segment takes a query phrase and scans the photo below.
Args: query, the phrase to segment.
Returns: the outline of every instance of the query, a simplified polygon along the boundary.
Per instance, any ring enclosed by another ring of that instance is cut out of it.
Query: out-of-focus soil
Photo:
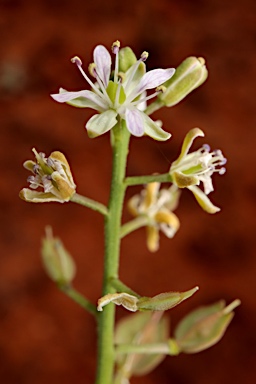
[[[103,219],[96,213],[72,204],[29,205],[18,198],[19,189],[26,186],[27,173],[22,167],[23,161],[31,157],[32,146],[48,154],[57,148],[67,154],[80,193],[106,203],[108,196],[111,157],[108,134],[92,141],[88,137],[83,125],[93,112],[55,103],[49,96],[61,86],[67,89],[79,90],[87,87],[84,80],[69,60],[76,54],[82,57],[85,67],[92,61],[92,50],[99,42],[109,47],[118,38],[123,45],[130,45],[138,56],[145,50],[149,51],[148,68],[177,66],[186,56],[193,55],[205,57],[210,75],[204,86],[197,90],[178,106],[156,113],[154,117],[163,119],[164,127],[174,135],[167,143],[158,143],[148,138],[132,139],[128,168],[128,175],[139,175],[167,171],[171,162],[178,154],[183,137],[188,130],[197,126],[206,131],[206,141],[214,148],[221,148],[228,159],[226,176],[214,176],[215,191],[211,199],[223,210],[212,217],[200,209],[189,192],[184,191],[177,213],[182,223],[181,228],[172,241],[161,236],[161,248],[156,254],[149,254],[145,246],[145,233],[141,229],[123,240],[120,273],[126,283],[144,295],[151,295],[170,290],[185,290],[199,284],[201,290],[188,301],[170,312],[172,330],[180,319],[190,310],[201,304],[209,304],[221,298],[228,302],[239,297],[242,302],[223,340],[216,346],[203,353],[168,358],[152,373],[146,377],[132,379],[132,383],[191,384],[241,383],[248,384],[255,382],[255,291],[256,287],[255,228],[255,146],[256,4],[254,0],[234,1],[204,0],[100,1],[1,0],[0,5],[0,47],[1,197],[0,340],[0,382],[4,384],[93,383],[96,363],[96,331],[93,319],[62,294],[46,276],[41,265],[39,248],[45,225],[51,224],[55,234],[59,235],[76,260],[78,270],[74,286],[95,302],[100,295],[102,274],[103,244],[102,236]],[[127,314],[124,310],[118,309],[119,319]],[[129,196],[141,189],[133,188],[128,191]],[[123,220],[130,219],[126,212]]]

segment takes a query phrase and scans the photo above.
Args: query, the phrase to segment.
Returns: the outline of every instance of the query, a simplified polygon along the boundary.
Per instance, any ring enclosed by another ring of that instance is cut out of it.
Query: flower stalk
[[[121,219],[125,190],[125,185],[124,183],[129,141],[130,135],[123,122],[119,122],[112,130],[113,134],[112,146],[113,152],[112,177],[111,188],[108,207],[108,214],[105,218],[105,243],[104,272],[102,294],[103,296],[109,293],[115,293],[116,291],[111,282],[111,278],[118,278],[120,242],[120,233]],[[96,384],[112,384],[114,370],[115,356],[114,343],[113,345],[114,335],[114,329],[115,307],[113,304],[109,304],[99,315],[98,367],[97,372]]]
[[[86,197],[81,195],[77,193],[75,193],[70,200],[71,201],[73,202],[89,208],[98,212],[105,216],[106,215],[108,214],[108,211],[106,206],[101,203],[98,202]]]

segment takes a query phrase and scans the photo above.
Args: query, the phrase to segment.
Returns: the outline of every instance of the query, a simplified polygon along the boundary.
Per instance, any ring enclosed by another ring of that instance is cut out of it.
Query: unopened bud
[[[163,94],[159,94],[158,98],[165,106],[169,107],[173,106],[177,104],[191,92],[202,84],[206,79],[208,75],[208,72],[206,68],[204,58],[189,57],[183,61],[177,68],[174,75],[167,82],[163,84],[167,89]]]
[[[175,340],[173,339],[172,348],[176,342],[177,351],[188,353],[196,353],[209,348],[215,344],[221,339],[232,319],[234,315],[233,309],[240,305],[240,300],[236,300],[226,307],[224,301],[220,301],[212,305],[199,308],[193,311],[180,322],[175,330],[174,334]]]
[[[51,227],[46,227],[46,235],[42,242],[42,251],[41,249],[43,263],[47,274],[54,282],[61,286],[65,285],[69,285],[72,281],[75,275],[76,269],[75,264],[71,256],[64,246],[59,238],[53,236]]]
[[[147,297],[143,297],[138,300],[137,306],[139,310],[165,311],[174,307],[181,303],[183,301],[192,296],[199,289],[200,288],[196,287],[186,292],[172,292],[162,293],[151,298]]]

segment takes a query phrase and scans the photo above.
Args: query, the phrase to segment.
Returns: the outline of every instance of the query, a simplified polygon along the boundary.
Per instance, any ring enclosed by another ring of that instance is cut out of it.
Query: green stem
[[[102,204],[79,194],[76,193],[72,196],[71,201],[81,205],[85,206],[102,214],[103,215],[107,215],[108,213],[107,207],[106,206]]]
[[[96,317],[98,316],[98,313],[95,305],[94,305],[87,299],[81,294],[72,287],[70,286],[59,286],[60,290],[63,292],[74,301],[78,304],[84,309]]]
[[[116,347],[116,353],[125,354],[164,354],[169,355],[170,353],[170,349],[167,343],[152,343],[148,344],[137,344],[139,345],[133,344],[121,344],[117,346]]]
[[[135,292],[126,285],[120,280],[116,278],[112,278],[110,279],[111,285],[117,290],[115,291],[120,292],[118,293],[124,292],[137,297],[140,298],[141,296]]]
[[[122,211],[125,192],[125,186],[124,182],[129,141],[130,135],[126,127],[124,122],[116,125],[112,130],[113,136],[112,144],[113,150],[112,179],[110,195],[108,207],[108,214],[105,218],[105,246],[104,267],[103,288],[102,297],[108,293],[115,293],[116,289],[111,285],[111,278],[118,278],[120,242],[120,231]],[[98,364],[96,384],[113,384],[113,379],[115,356],[114,346],[113,342],[114,338],[114,329],[115,307],[113,304],[109,304],[99,315],[99,331],[98,354]]]
[[[128,186],[132,186],[136,185],[147,184],[153,182],[161,182],[159,183],[168,182],[172,182],[172,178],[170,174],[168,173],[164,173],[166,174],[159,174],[142,176],[138,176],[126,177],[125,181],[125,185]]]
[[[139,216],[134,219],[122,225],[120,232],[120,237],[122,238],[129,234],[130,233],[144,226],[148,225],[149,220],[147,216]]]

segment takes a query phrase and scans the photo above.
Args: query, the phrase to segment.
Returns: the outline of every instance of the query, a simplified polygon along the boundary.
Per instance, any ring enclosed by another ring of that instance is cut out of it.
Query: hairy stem
[[[131,186],[138,185],[147,184],[153,182],[161,182],[159,183],[168,182],[172,182],[172,178],[170,174],[168,173],[164,173],[166,174],[157,174],[141,176],[136,176],[126,177],[125,181],[125,185],[127,186]]]
[[[138,345],[134,344],[121,344],[116,347],[116,353],[125,354],[164,354],[169,355],[170,353],[170,349],[168,345],[168,343],[152,343],[148,344],[142,344]]]
[[[112,145],[113,151],[112,178],[110,195],[108,207],[108,214],[105,218],[105,245],[104,268],[103,287],[102,296],[111,293],[115,293],[116,290],[111,283],[111,278],[118,278],[120,243],[120,231],[123,203],[125,192],[125,186],[124,182],[129,141],[130,135],[126,127],[124,122],[118,124],[112,129],[113,135]],[[96,384],[113,384],[113,379],[115,356],[114,346],[113,342],[114,338],[114,328],[115,308],[114,304],[109,304],[99,315],[99,327],[98,356],[98,364]]]
[[[71,286],[59,286],[60,290],[63,292],[74,301],[84,309],[96,317],[98,316],[98,313],[95,305],[93,305],[90,301],[77,291]]]
[[[72,196],[71,201],[76,203],[87,207],[100,213],[104,215],[107,215],[108,213],[107,207],[104,205],[98,202],[76,193]]]
[[[139,216],[134,219],[122,225],[120,233],[120,237],[122,238],[129,234],[130,233],[144,226],[148,225],[149,220],[147,216]]]

